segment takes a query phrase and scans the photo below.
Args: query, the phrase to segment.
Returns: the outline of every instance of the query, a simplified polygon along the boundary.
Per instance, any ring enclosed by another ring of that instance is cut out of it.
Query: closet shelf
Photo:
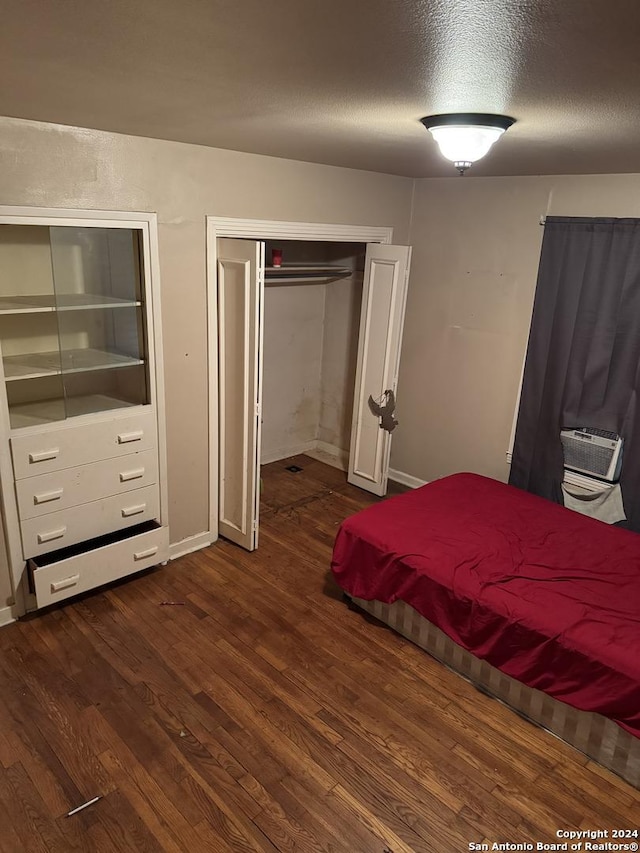
[[[351,268],[326,265],[285,265],[281,267],[266,266],[265,271],[265,285],[272,284],[282,285],[304,283],[327,283],[349,277],[353,272]]]

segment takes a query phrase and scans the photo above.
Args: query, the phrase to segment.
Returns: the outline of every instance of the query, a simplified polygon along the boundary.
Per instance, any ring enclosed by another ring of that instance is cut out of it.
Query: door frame
[[[230,217],[206,216],[207,325],[209,420],[209,440],[208,444],[209,468],[209,538],[212,543],[218,539],[219,441],[218,426],[219,412],[218,343],[217,330],[218,326],[217,249],[217,237],[232,237],[242,239],[264,240],[271,239],[315,241],[320,242],[377,243],[391,244],[393,240],[393,228],[384,226],[366,226],[308,222],[250,219]]]

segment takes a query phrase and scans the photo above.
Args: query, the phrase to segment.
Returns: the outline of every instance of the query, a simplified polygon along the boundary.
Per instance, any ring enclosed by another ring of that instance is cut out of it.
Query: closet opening
[[[260,466],[305,454],[347,472],[347,481],[379,495],[386,493],[391,434],[380,427],[380,419],[367,404],[370,397],[375,401],[391,389],[395,393],[410,254],[410,247],[390,246],[391,229],[233,220],[208,218],[210,375],[217,379],[217,392],[210,395],[211,530],[252,551],[257,545],[260,502]]]
[[[300,454],[307,454],[347,471],[351,434],[365,255],[365,244],[269,240],[265,244],[264,319],[261,427],[262,433],[260,464],[266,464]],[[282,266],[274,268],[271,262],[274,252],[281,253]]]

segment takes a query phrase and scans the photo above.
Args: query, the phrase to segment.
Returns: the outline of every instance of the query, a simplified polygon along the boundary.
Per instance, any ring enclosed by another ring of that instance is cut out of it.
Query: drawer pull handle
[[[64,490],[65,489],[61,488],[50,492],[38,494],[34,495],[34,504],[38,505],[41,504],[61,499]]]
[[[55,459],[58,455],[61,449],[57,448],[50,448],[52,449],[37,452],[33,452],[28,454],[29,464]]]
[[[51,585],[51,592],[57,592],[66,589],[75,585],[79,582],[80,578],[80,574],[75,574],[77,575],[70,576],[61,580],[52,582]]]
[[[139,514],[144,512],[146,508],[146,502],[138,505],[122,508],[121,511],[122,516],[126,518],[134,515]]]
[[[131,432],[118,434],[117,438],[118,444],[123,444],[142,440],[144,433],[143,429]]]
[[[140,468],[120,473],[119,478],[120,478],[120,482],[124,482],[140,478],[144,476],[145,471],[144,466]]]
[[[61,527],[61,528],[43,533],[37,533],[37,540],[38,544],[43,544],[50,541],[64,537],[67,530],[66,526]]]
[[[134,560],[141,560],[152,556],[156,554],[158,550],[158,546],[155,546],[140,552],[134,552]]]

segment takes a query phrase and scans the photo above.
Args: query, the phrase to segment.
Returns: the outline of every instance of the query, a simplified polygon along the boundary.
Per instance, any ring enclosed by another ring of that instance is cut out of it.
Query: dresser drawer
[[[169,552],[169,536],[167,527],[149,527],[143,532],[120,533],[120,539],[113,536],[103,538],[111,541],[101,545],[101,540],[97,540],[98,546],[82,551],[80,546],[28,560],[37,607],[47,606],[168,560]]]
[[[134,453],[122,458],[110,459],[22,480],[16,482],[16,491],[20,520],[39,517],[71,507],[145,487],[157,483],[158,462],[156,449],[138,453]]]
[[[28,519],[21,522],[21,530],[24,558],[27,559],[116,531],[159,518],[159,489],[156,484],[148,487],[127,492],[123,494],[84,504],[57,512],[52,512],[40,517]]]
[[[155,415],[151,412],[72,427],[66,427],[10,438],[15,478],[19,480],[85,464],[155,448],[157,443]]]

